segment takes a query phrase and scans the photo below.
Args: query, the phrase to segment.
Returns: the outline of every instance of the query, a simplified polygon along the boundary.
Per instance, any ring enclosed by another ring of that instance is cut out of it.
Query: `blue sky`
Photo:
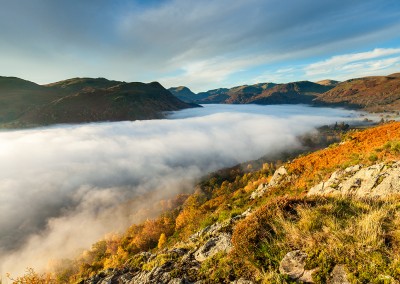
[[[384,75],[400,71],[400,1],[396,0],[327,0],[321,1],[301,0],[168,0],[164,1],[90,0],[55,1],[51,0],[0,0],[0,76],[16,76],[39,83],[47,83],[74,77],[105,77],[111,79],[129,81],[159,81],[166,87],[185,85],[197,92],[219,87],[224,87],[261,82],[286,82],[300,80],[314,81],[327,78],[340,80],[371,75]]]

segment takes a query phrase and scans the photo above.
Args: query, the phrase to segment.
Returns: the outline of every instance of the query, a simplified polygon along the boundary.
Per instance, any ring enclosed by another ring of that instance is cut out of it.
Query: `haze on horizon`
[[[198,1],[190,0],[131,0],[101,1],[0,0],[1,7],[0,14],[1,39],[0,50],[0,76],[14,76],[40,83],[48,83],[73,77],[103,77],[116,80],[135,81],[159,81],[166,87],[186,85],[196,92],[215,88],[262,82],[285,82],[303,80],[315,81],[326,78],[340,80],[370,75],[385,75],[400,71],[400,2],[396,0],[359,0],[351,1],[337,0],[319,1],[245,0]]]

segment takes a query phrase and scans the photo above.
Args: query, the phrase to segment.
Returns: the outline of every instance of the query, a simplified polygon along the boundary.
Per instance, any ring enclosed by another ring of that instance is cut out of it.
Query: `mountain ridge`
[[[308,81],[299,81],[283,84],[269,83],[259,83],[251,85],[243,85],[230,88],[222,88],[210,90],[206,92],[201,92],[195,95],[193,92],[182,95],[180,90],[184,88],[169,88],[174,90],[172,93],[188,102],[203,103],[244,104],[286,104],[309,103],[318,95],[334,87],[322,85]],[[184,90],[189,89],[186,86]]]
[[[321,104],[337,106],[349,106],[369,111],[376,111],[380,112],[385,111],[400,111],[400,73],[395,73],[387,76],[373,76],[351,79],[338,84],[332,89],[323,94],[319,95],[313,102],[316,104]]]
[[[187,87],[173,88],[173,94],[184,99],[187,102],[193,102],[201,104],[217,103],[230,104],[306,104],[317,106],[344,107],[351,109],[360,109],[373,112],[392,111],[400,111],[400,73],[394,73],[387,76],[370,76],[352,79],[341,82],[333,80],[327,79],[316,82],[306,81],[299,81],[279,84],[273,83],[262,83],[225,88],[214,89],[196,94],[192,92]],[[185,95],[181,95],[180,90],[189,90]]]

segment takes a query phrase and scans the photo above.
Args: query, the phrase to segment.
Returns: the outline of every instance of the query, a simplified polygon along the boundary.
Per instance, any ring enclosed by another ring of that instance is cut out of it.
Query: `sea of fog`
[[[74,256],[80,249],[89,248],[91,244],[113,231],[122,230],[131,224],[157,213],[153,206],[157,200],[168,198],[182,192],[190,192],[198,179],[206,173],[265,155],[276,155],[283,151],[301,148],[297,136],[313,130],[316,126],[343,121],[359,121],[359,113],[347,110],[288,105],[262,106],[256,105],[207,105],[202,108],[189,109],[167,114],[169,119],[127,122],[95,123],[76,125],[60,125],[33,129],[0,131],[0,272],[18,274],[24,271],[26,267],[43,268],[52,260]]]

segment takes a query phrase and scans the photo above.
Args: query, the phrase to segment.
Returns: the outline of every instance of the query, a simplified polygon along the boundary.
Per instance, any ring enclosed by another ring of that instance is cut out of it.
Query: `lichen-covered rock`
[[[331,273],[331,277],[328,282],[328,284],[350,284],[350,282],[348,280],[346,271],[344,266],[342,265],[336,265],[332,271]]]
[[[238,221],[246,217],[251,214],[251,208],[249,208],[241,214],[233,217],[229,219],[222,222],[217,222],[211,225],[210,225],[199,231],[190,236],[189,239],[190,241],[195,242],[199,241],[200,238],[204,238],[212,236],[216,236],[222,232],[232,232],[232,228],[235,224]]]
[[[166,262],[166,263],[160,266],[158,266],[154,267],[151,271],[143,271],[137,274],[133,277],[129,283],[130,284],[140,283],[144,284],[159,283],[169,283],[172,278],[169,273],[172,269],[173,267],[173,263],[171,262]]]
[[[334,172],[328,180],[320,183],[309,190],[308,195],[350,195],[358,197],[384,197],[393,194],[400,194],[400,162],[393,163],[381,163],[363,168],[359,165],[346,168],[345,170],[341,170]]]
[[[307,259],[307,254],[304,253],[299,250],[295,250],[290,252],[286,254],[280,263],[279,271],[283,274],[288,276],[292,279],[297,279],[303,275],[304,273],[305,260]]]
[[[201,262],[211,257],[220,252],[225,252],[227,253],[231,251],[232,247],[231,239],[231,235],[227,233],[222,233],[212,238],[211,238],[194,253],[194,257],[197,261]]]
[[[283,166],[282,166],[276,170],[273,175],[269,183],[267,184],[263,183],[259,185],[257,189],[251,194],[250,199],[255,199],[260,197],[264,195],[267,190],[271,187],[277,186],[281,183],[285,181],[289,181],[290,177],[285,167]]]
[[[279,269],[280,273],[287,276],[293,280],[295,280],[301,283],[314,283],[312,279],[312,275],[317,269],[309,270],[304,269],[306,263],[307,255],[303,252],[299,250],[295,250],[290,252],[286,254],[280,263]]]
[[[288,175],[288,173],[285,167],[283,166],[282,166],[276,170],[273,175],[269,183],[269,186],[275,186],[277,185],[285,179],[287,179]]]
[[[218,222],[208,226],[192,235],[188,238],[192,241],[197,241],[200,237],[204,237],[208,235],[214,235],[218,233],[224,226],[228,226],[227,222],[223,223],[220,223]]]
[[[263,196],[268,189],[269,188],[269,184],[263,183],[259,185],[257,189],[252,192],[250,196],[250,199],[255,199],[260,197]]]
[[[133,274],[128,272],[129,273],[126,273],[120,276],[118,280],[119,282],[117,283],[122,284],[126,284],[130,283],[133,277]]]
[[[100,284],[117,284],[121,282],[118,281],[120,277],[117,275],[111,275],[109,276],[108,276],[101,281]]]

